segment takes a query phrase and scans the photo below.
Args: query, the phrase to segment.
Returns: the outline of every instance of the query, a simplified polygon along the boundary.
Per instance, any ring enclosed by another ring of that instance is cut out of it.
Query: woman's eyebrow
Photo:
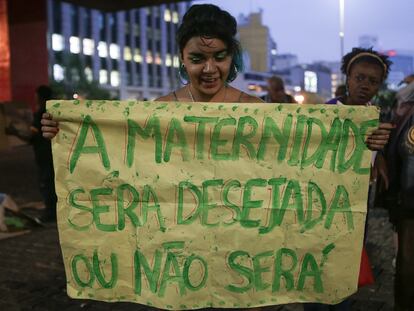
[[[203,53],[199,52],[189,52],[188,55],[189,56],[203,57],[204,55]]]

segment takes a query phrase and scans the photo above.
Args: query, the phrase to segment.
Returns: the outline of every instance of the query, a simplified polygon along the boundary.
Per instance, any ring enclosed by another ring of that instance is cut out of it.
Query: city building
[[[277,54],[276,48],[277,48],[276,44],[271,37],[269,28],[262,23],[262,11],[252,13],[248,16],[240,15],[238,23],[239,24],[238,29],[240,41],[243,48],[249,54],[250,64],[250,70],[256,72],[269,72],[272,68],[272,56]]]
[[[286,90],[292,93],[306,92],[309,93],[317,94],[325,100],[332,97],[332,87],[331,70],[327,67],[318,63],[313,63],[315,64],[297,65],[280,71],[276,71],[273,73],[279,76],[284,80],[286,86]]]
[[[258,97],[261,97],[267,94],[267,82],[271,75],[272,74],[264,72],[244,71],[246,72],[239,73],[236,79],[232,82],[232,86],[237,88],[243,90],[248,93]]]
[[[289,53],[285,53],[287,54],[277,54],[273,56],[273,62],[272,71],[278,71],[287,69],[295,66],[298,65],[298,59],[297,55]]]
[[[320,65],[329,69],[331,73],[331,97],[335,97],[335,93],[339,85],[344,84],[345,84],[345,78],[341,71],[341,64],[340,62],[330,61],[320,61],[315,63]]]
[[[182,2],[116,12],[104,12],[74,5],[60,1],[48,0],[48,31],[49,77],[56,81],[62,81],[68,78],[76,79],[80,73],[73,72],[69,59],[77,59],[84,71],[83,73],[89,81],[98,81],[101,86],[111,92],[114,97],[122,99],[151,99],[165,94],[178,87],[180,83],[177,72],[179,65],[178,49],[175,42],[175,35],[178,24],[183,15],[190,5],[190,2]]]
[[[390,59],[393,63],[391,66],[389,75],[387,81],[389,89],[397,89],[400,83],[407,75],[414,74],[414,51],[392,50],[382,52],[390,57]]]

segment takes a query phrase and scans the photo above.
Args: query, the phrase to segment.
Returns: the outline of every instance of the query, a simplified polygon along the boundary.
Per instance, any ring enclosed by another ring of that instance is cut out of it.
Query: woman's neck
[[[190,83],[187,87],[188,94],[192,102],[225,102],[227,93],[227,86],[224,86],[218,90],[219,91],[214,94],[210,95],[199,92],[192,87]]]
[[[358,102],[354,100],[349,96],[344,96],[346,97],[343,97],[344,104],[347,105],[369,105],[369,101],[365,103]]]

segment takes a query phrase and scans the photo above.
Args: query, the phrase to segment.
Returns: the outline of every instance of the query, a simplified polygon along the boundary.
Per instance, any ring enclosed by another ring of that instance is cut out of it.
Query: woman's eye
[[[222,61],[226,59],[227,55],[227,53],[221,53],[223,54],[219,54],[215,56],[215,59],[218,61]]]
[[[190,61],[193,63],[198,63],[202,61],[202,58],[198,57],[190,57]]]

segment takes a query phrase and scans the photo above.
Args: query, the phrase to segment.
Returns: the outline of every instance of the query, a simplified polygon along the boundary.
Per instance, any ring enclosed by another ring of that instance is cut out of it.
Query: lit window
[[[84,39],[83,40],[83,53],[86,55],[93,55],[94,53],[94,40],[86,38]]]
[[[317,91],[317,82],[318,82],[316,73],[311,71],[305,71],[304,74],[304,87],[306,91],[316,93]]]
[[[54,64],[53,67],[53,74],[54,80],[59,82],[60,81],[64,80],[64,70],[62,66],[58,64]]]
[[[173,23],[177,24],[179,21],[178,13],[174,11],[172,15],[172,19]]]
[[[52,49],[55,51],[62,51],[64,48],[64,39],[62,35],[58,34],[52,34]]]
[[[155,63],[158,65],[161,65],[162,64],[162,60],[159,54],[160,53],[156,53],[155,59]]]
[[[80,41],[78,37],[71,36],[69,40],[70,44],[70,52],[74,54],[79,54],[80,52]]]
[[[120,79],[119,72],[117,71],[111,71],[111,75],[110,77],[111,81],[111,85],[115,87],[118,87],[120,83]]]
[[[172,20],[171,15],[171,13],[169,9],[166,9],[164,12],[164,19],[166,22],[170,22]]]
[[[146,62],[150,64],[153,63],[153,59],[152,54],[150,51],[147,51],[146,60]]]
[[[167,67],[171,67],[172,65],[172,59],[171,54],[167,54],[166,57],[165,64]]]
[[[101,41],[100,43],[99,41],[98,48],[98,54],[99,56],[104,58],[108,56],[107,46],[106,42]]]
[[[111,58],[114,59],[119,59],[120,57],[120,53],[119,46],[117,44],[111,43],[109,49],[109,53]]]
[[[132,57],[131,48],[129,47],[125,47],[124,50],[124,60],[129,61],[131,61]]]
[[[102,84],[107,84],[108,82],[108,75],[107,70],[101,69],[99,72],[99,83]]]
[[[138,63],[141,63],[142,61],[142,57],[139,49],[135,49],[134,57],[134,61]]]
[[[92,82],[93,78],[93,73],[91,68],[90,67],[86,67],[84,71],[84,72],[86,79],[90,82]]]
[[[179,66],[179,60],[178,56],[174,56],[173,61],[173,66],[176,68],[180,67]]]

